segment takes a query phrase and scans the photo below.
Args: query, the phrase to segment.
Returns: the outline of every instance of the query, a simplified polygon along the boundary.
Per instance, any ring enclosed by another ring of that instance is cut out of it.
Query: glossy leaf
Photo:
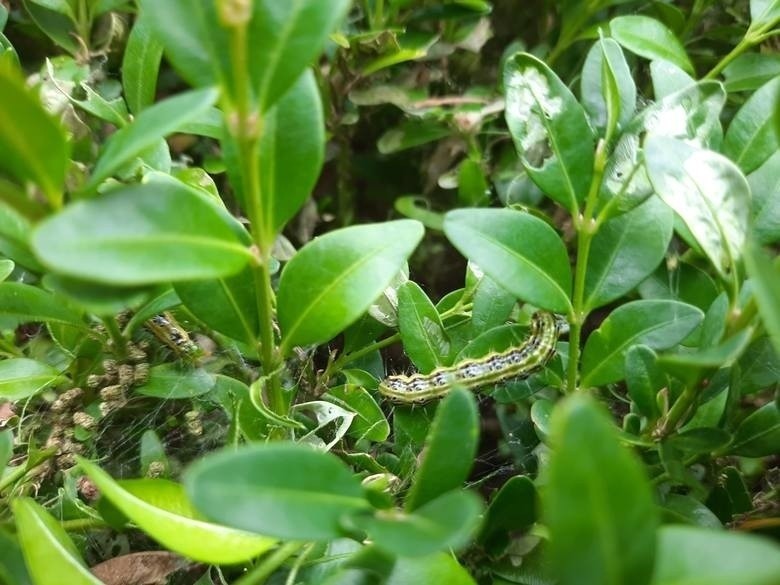
[[[33,585],[31,578],[25,564],[21,549],[15,539],[4,531],[0,531],[0,582],[12,585]]]
[[[606,98],[607,84],[611,81],[617,90],[617,104],[616,120],[621,127],[625,126],[632,117],[636,108],[636,88],[629,68],[619,44],[608,38],[596,42],[588,53],[582,71],[581,85],[582,103],[590,118],[591,123],[602,131],[607,128],[609,105]],[[605,76],[613,78],[610,81]]]
[[[435,552],[450,548],[456,550],[464,546],[469,540],[476,526],[483,504],[474,494],[456,489],[438,497],[409,514],[392,511],[379,511],[374,516],[358,517],[353,520],[357,526],[365,530],[376,546],[403,557],[427,556]]]
[[[0,361],[0,398],[5,400],[16,401],[25,399],[35,395],[56,383],[61,379],[60,374],[57,370],[46,364],[27,358],[13,358]]]
[[[265,206],[264,215],[268,222],[268,235],[276,234],[299,210],[311,193],[321,169],[324,159],[325,133],[322,106],[315,78],[311,71],[307,70],[281,98],[263,119],[263,126],[259,149],[260,180],[262,197],[261,204]]]
[[[646,165],[650,179],[657,193],[680,217],[717,270],[724,276],[740,257],[745,241],[750,210],[750,190],[746,179],[737,167],[726,158],[712,151],[697,149],[681,141],[655,135],[647,140],[645,149]]]
[[[650,64],[650,71],[653,84],[653,88],[656,100],[661,100],[665,97],[695,85],[696,81],[691,76],[676,65],[668,61],[662,60],[653,60]]]
[[[493,279],[485,275],[480,281],[474,293],[472,305],[471,328],[477,336],[493,328],[505,324],[512,310],[517,302],[516,298]]]
[[[585,279],[585,307],[589,310],[599,307],[619,298],[632,290],[655,270],[664,257],[672,235],[674,215],[670,208],[657,198],[653,197],[640,206],[627,213],[606,222],[599,230],[592,241]]]
[[[776,544],[752,535],[683,526],[664,526],[658,532],[658,547],[653,575],[652,585],[732,585],[736,583],[743,585],[776,585],[780,567],[780,549]],[[708,559],[705,564],[700,559]]]
[[[657,394],[666,384],[666,378],[657,363],[658,357],[652,349],[644,345],[634,345],[626,352],[625,363],[625,374],[628,393],[637,410],[641,415],[653,420],[660,415],[656,399]]]
[[[744,53],[732,61],[723,71],[725,88],[730,93],[755,90],[780,74],[780,55],[768,53]]]
[[[438,313],[432,302],[418,285],[412,281],[408,281],[398,288],[398,324],[402,342],[406,353],[420,372],[427,373],[439,366],[444,365],[444,359],[449,354],[450,346],[442,323]]]
[[[297,540],[314,540],[335,538],[341,536],[340,523],[346,515],[367,509],[360,482],[338,458],[330,454],[316,451],[309,446],[291,443],[254,445],[207,456],[191,467],[185,475],[185,485],[193,503],[200,512],[228,526],[281,538]]]
[[[533,482],[529,477],[516,475],[510,478],[498,491],[493,497],[486,511],[479,539],[490,551],[492,543],[498,542],[505,544],[509,542],[509,535],[514,533],[527,531],[537,520],[538,515],[537,504],[537,493]]]
[[[438,121],[425,119],[419,120],[411,119],[404,122],[399,126],[386,131],[377,142],[377,150],[383,154],[390,154],[439,140],[450,135],[452,131],[447,127]]]
[[[608,316],[597,330],[592,333],[586,342],[583,354],[582,387],[597,386],[624,379],[625,375],[623,366],[626,353],[632,346],[641,344],[657,350],[670,348],[682,341],[703,319],[703,312],[695,307],[675,301],[655,300],[641,300],[627,303],[619,307]]]
[[[780,2],[777,0],[751,0],[750,4],[751,28],[758,27],[763,27],[770,26],[775,23],[780,19]]]
[[[691,496],[678,494],[670,494],[664,502],[663,507],[664,515],[670,517],[678,522],[683,522],[706,528],[718,529],[722,528],[722,524],[714,514],[702,503]]]
[[[640,585],[649,584],[653,563],[658,516],[650,486],[637,459],[620,444],[614,424],[599,405],[586,395],[575,395],[560,403],[553,416],[550,440],[552,447],[547,487],[543,499],[545,520],[550,532],[550,552],[554,569],[559,575],[561,585],[622,585],[626,583]]]
[[[393,566],[392,571],[384,585],[408,585],[414,583],[445,583],[449,585],[475,585],[476,583],[465,568],[460,565],[450,553],[441,553],[430,557],[410,558],[399,558]]]
[[[30,234],[32,230],[30,221],[10,206],[0,202],[0,253],[19,264],[36,272],[44,270],[30,249]],[[3,185],[3,189],[10,189],[11,186]]]
[[[366,439],[371,441],[382,442],[388,438],[390,431],[390,426],[381,409],[372,396],[362,387],[352,384],[343,385],[329,388],[323,398],[356,413],[349,430],[349,434],[359,440]]]
[[[167,480],[155,479],[126,480],[119,483],[95,464],[80,457],[79,465],[99,489],[102,497],[107,499],[136,525],[168,549],[200,562],[212,564],[230,564],[250,560],[276,545],[276,540],[206,522],[199,518],[187,498],[181,485]]]
[[[152,147],[162,138],[175,131],[186,122],[197,119],[213,106],[218,96],[217,91],[211,88],[187,92],[164,100],[140,112],[132,123],[116,132],[106,143],[85,189],[93,189],[125,165]]]
[[[146,12],[142,12],[135,21],[127,40],[123,57],[122,68],[122,83],[126,102],[130,111],[135,114],[154,103],[156,91],[158,73],[164,47],[152,33],[153,26]]]
[[[550,197],[559,203],[571,213],[575,214],[589,187],[592,174],[595,142],[583,108],[565,85],[546,64],[529,54],[521,52],[507,60],[504,71],[504,81],[506,96],[505,116],[519,156],[531,179]]]
[[[231,221],[224,217],[225,211],[198,193],[180,184],[154,181],[145,184],[121,188],[99,198],[72,204],[63,212],[41,223],[33,234],[33,247],[43,262],[61,272],[72,276],[109,284],[131,285],[226,276],[238,272],[247,262],[251,255],[234,231]]]
[[[13,435],[10,429],[0,431],[0,473],[1,475],[11,458],[13,450],[13,446],[14,440]]]
[[[161,364],[151,368],[148,381],[141,386],[136,387],[134,391],[139,394],[164,399],[172,399],[193,398],[208,393],[215,385],[215,376],[202,368],[184,369],[175,364]]]
[[[15,518],[19,541],[32,580],[35,585],[61,585],[65,583],[72,585],[102,585],[101,581],[92,575],[80,557],[75,546],[59,523],[41,506],[29,497],[18,497],[12,501],[12,507]]]
[[[20,322],[27,322],[42,321],[63,323],[81,328],[85,327],[81,312],[59,295],[54,293],[48,292],[34,286],[15,282],[1,282],[0,287],[0,315],[13,317]]]
[[[754,93],[737,112],[731,122],[726,133],[722,151],[746,173],[749,173],[756,169],[778,150],[778,138],[774,128],[773,117],[777,101],[780,97],[780,75],[765,84]]]
[[[447,492],[459,488],[467,478],[472,467],[478,444],[479,430],[479,421],[476,403],[472,394],[466,390],[455,388],[438,406],[435,417],[427,436],[422,458],[406,498],[405,509],[410,512],[422,507]]]
[[[319,0],[299,0],[281,3],[275,0],[256,0],[254,4],[254,13],[249,25],[247,43],[250,71],[258,102],[262,111],[268,110],[290,88],[320,52],[328,37],[345,15],[350,5],[349,0],[334,0],[324,3]]]
[[[750,243],[745,255],[745,265],[753,283],[754,292],[760,315],[776,350],[780,354],[780,265],[777,260],[773,262],[765,252],[754,244]]]
[[[735,431],[734,439],[729,449],[729,453],[746,457],[760,457],[775,454],[780,450],[780,413],[776,402],[770,402],[755,411],[742,421]]]
[[[58,208],[62,200],[62,191],[69,154],[69,150],[63,130],[57,121],[47,113],[33,93],[25,87],[24,81],[16,72],[0,68],[0,93],[3,97],[3,106],[0,110],[0,169],[22,182],[30,181],[36,183],[41,189],[52,207]]]
[[[181,300],[193,314],[211,328],[232,338],[248,344],[254,343],[258,335],[259,323],[257,314],[256,291],[251,270],[248,266],[236,275],[224,278],[176,283],[174,288]]]
[[[456,248],[470,260],[474,262],[501,286],[519,298],[540,307],[559,313],[567,313],[570,309],[571,270],[565,246],[554,230],[543,221],[529,214],[507,209],[466,209],[449,212],[445,217],[444,232]]]
[[[780,150],[774,154],[760,167],[747,177],[752,196],[751,217],[752,232],[753,236],[758,243],[767,245],[780,241]]]
[[[422,224],[413,220],[399,220],[380,224],[359,225],[331,232],[312,241],[302,248],[284,268],[280,281],[278,295],[278,316],[282,334],[283,353],[287,354],[295,345],[308,345],[327,341],[359,318],[390,283],[423,236]]]
[[[615,17],[610,21],[609,26],[612,37],[628,50],[647,59],[662,59],[673,63],[689,73],[695,73],[692,64],[679,40],[670,29],[657,20],[646,16],[632,15]]]

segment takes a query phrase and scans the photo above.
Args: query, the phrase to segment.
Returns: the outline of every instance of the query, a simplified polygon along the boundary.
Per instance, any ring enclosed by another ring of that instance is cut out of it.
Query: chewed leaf
[[[697,149],[681,141],[663,137],[652,137],[647,141],[646,152],[647,170],[657,193],[682,219],[699,245],[721,275],[725,275],[740,256],[746,237],[750,207],[750,190],[747,181],[736,165],[723,156],[711,151]]]
[[[504,73],[504,81],[506,92],[506,119],[518,153],[531,178],[547,195],[574,213],[585,196],[591,180],[593,162],[594,138],[584,110],[561,80],[543,62],[528,54],[522,53],[514,56],[507,61]]]
[[[602,205],[610,204],[610,217],[630,210],[639,205],[651,195],[653,190],[644,167],[641,140],[644,135],[656,135],[677,138],[701,147],[718,149],[723,135],[719,116],[725,102],[725,91],[719,82],[703,81],[666,96],[656,103],[649,106],[633,119],[620,139],[608,161],[600,195]]]

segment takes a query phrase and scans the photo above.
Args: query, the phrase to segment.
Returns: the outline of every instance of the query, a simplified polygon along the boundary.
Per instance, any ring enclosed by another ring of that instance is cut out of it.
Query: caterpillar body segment
[[[427,374],[397,375],[387,377],[379,384],[379,392],[393,402],[402,403],[422,403],[445,396],[454,386],[459,385],[470,389],[505,380],[525,378],[540,370],[555,353],[558,337],[566,328],[565,322],[551,313],[539,311],[532,316],[531,333],[520,346],[512,347],[502,352],[495,352],[479,358],[466,360],[452,366],[438,368]]]

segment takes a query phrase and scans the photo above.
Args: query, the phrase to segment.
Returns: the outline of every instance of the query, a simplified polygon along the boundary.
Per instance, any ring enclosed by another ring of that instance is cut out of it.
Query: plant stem
[[[667,435],[675,429],[682,418],[690,409],[698,395],[698,391],[694,384],[687,385],[682,393],[674,403],[666,416],[659,425],[655,434],[658,437],[663,437]]]
[[[252,238],[255,249],[256,259],[252,267],[259,323],[259,350],[264,372],[268,377],[267,395],[270,409],[278,414],[284,414],[286,410],[282,394],[278,370],[279,359],[273,331],[274,304],[270,273],[268,268],[273,240],[263,208],[259,163],[259,146],[262,129],[262,116],[252,107],[248,70],[247,39],[247,22],[238,22],[229,28],[231,34],[230,53],[235,88],[234,103],[227,108],[229,131],[236,141],[244,190],[243,196],[247,214],[250,221]]]
[[[112,317],[107,317],[103,319],[104,325],[110,336],[115,350],[119,357],[124,357],[126,352],[126,340],[122,334],[116,320]]]
[[[291,542],[283,545],[258,564],[245,575],[235,582],[234,585],[262,585],[268,577],[272,575],[286,560],[306,544],[299,542]]]
[[[762,42],[777,32],[771,29],[778,23],[774,21],[766,23],[762,26],[754,30],[752,26],[748,28],[742,40],[702,78],[704,79],[714,79],[733,61],[743,53],[754,46]]]
[[[578,233],[577,248],[572,305],[572,312],[570,316],[569,347],[569,356],[566,391],[570,393],[576,390],[578,386],[580,347],[582,327],[588,314],[584,303],[585,279],[592,240],[597,231],[598,227],[593,217],[595,209],[607,158],[606,143],[601,139],[597,146],[594,159],[594,172],[582,215],[574,220]]]

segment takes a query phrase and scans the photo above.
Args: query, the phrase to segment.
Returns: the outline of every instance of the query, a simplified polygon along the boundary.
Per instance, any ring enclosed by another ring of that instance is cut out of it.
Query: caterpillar
[[[201,352],[200,347],[192,341],[185,329],[179,324],[171,314],[167,312],[163,312],[154,316],[144,324],[154,335],[157,339],[174,351],[180,358],[187,359],[192,359],[197,357]]]
[[[548,312],[538,311],[532,316],[530,336],[519,346],[512,347],[502,352],[492,353],[480,358],[466,360],[449,367],[440,367],[427,374],[397,375],[387,377],[379,385],[379,392],[393,402],[419,404],[444,396],[456,385],[468,388],[475,388],[504,380],[524,378],[541,369],[555,353],[558,337],[566,328],[565,321]]]

